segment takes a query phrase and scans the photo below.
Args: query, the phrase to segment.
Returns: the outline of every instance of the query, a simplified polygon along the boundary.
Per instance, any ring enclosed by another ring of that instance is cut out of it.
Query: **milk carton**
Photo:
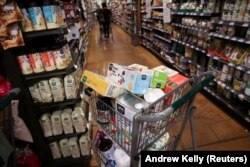
[[[129,67],[129,68],[135,71],[141,71],[149,69],[147,68],[149,67],[138,64],[133,64],[127,67]]]
[[[179,72],[167,67],[163,65],[161,65],[159,66],[154,68],[153,70],[163,71],[166,72],[168,77],[171,77],[179,73]]]
[[[157,70],[153,70],[153,74],[150,86],[152,88],[159,88],[163,89],[165,87],[166,83],[168,80],[168,76],[166,72],[165,71]]]

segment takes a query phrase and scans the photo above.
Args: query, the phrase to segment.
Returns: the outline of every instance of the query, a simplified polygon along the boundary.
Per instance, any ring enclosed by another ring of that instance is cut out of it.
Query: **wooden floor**
[[[240,125],[216,106],[205,97],[199,93],[195,101],[195,105],[197,106],[197,111],[195,115],[196,137],[198,146],[198,150],[250,150],[250,134],[245,128]],[[121,29],[115,25],[112,25],[113,33],[113,38],[106,41],[101,40],[98,27],[99,26],[95,25],[92,30],[90,37],[90,42],[87,60],[86,68],[94,72],[105,75],[108,63],[112,62],[124,65],[128,65],[136,63],[148,66],[150,68],[157,66],[163,63],[156,58],[152,54],[142,47],[135,47],[130,45],[130,37]],[[191,139],[189,132],[189,126],[187,126],[184,133],[179,146],[179,149],[189,150],[192,146]],[[91,163],[91,166],[96,166],[95,157],[94,157]],[[95,125],[94,130],[98,127]]]

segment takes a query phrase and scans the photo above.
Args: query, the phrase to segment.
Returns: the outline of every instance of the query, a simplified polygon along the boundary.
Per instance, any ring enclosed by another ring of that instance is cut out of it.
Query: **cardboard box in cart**
[[[110,97],[114,98],[124,93],[125,91],[124,89],[113,83],[108,80],[104,77],[94,73],[87,70],[86,69],[83,73],[81,80],[82,82],[94,90],[98,93],[103,96]]]
[[[143,94],[147,93],[151,80],[151,76],[152,74],[146,71],[134,71],[134,70],[124,66],[119,65],[114,63],[110,63],[108,68],[107,77],[107,78],[113,82],[118,84],[129,91],[135,94]]]

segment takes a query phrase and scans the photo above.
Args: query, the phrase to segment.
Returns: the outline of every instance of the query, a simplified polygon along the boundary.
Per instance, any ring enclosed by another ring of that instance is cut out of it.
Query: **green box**
[[[166,72],[162,71],[155,70],[151,81],[150,87],[153,88],[159,88],[164,89],[167,81],[168,81],[168,77]]]

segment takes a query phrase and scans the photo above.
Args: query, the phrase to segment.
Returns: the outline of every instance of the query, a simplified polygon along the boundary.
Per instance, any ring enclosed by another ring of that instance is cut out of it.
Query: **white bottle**
[[[49,146],[54,160],[55,159],[61,158],[61,152],[57,142],[52,142],[54,143],[50,143]]]
[[[76,132],[78,133],[85,132],[86,128],[86,121],[85,114],[84,114],[82,109],[79,107],[75,107],[73,112],[72,113],[71,118],[72,116],[72,121]]]
[[[86,133],[80,137],[79,142],[81,153],[82,156],[88,156],[90,152],[90,141],[88,137],[88,133]]]
[[[52,132],[52,130],[50,118],[51,115],[48,113],[43,114],[40,118],[39,121],[39,122],[41,126],[43,133],[45,137],[48,137],[53,135]]]
[[[69,139],[69,144],[68,142],[70,152],[72,157],[75,158],[79,158],[80,156],[80,149],[79,149],[77,137],[73,137]]]
[[[64,158],[67,157],[71,156],[71,153],[70,152],[68,143],[69,141],[66,137],[65,139],[61,139],[59,142],[60,147],[61,151],[62,154]]]
[[[72,134],[73,132],[73,125],[71,117],[72,111],[73,110],[69,108],[65,108],[67,109],[64,109],[61,115],[61,117],[63,128],[65,134]]]
[[[61,119],[61,115],[62,111],[60,110],[56,110],[58,111],[54,111],[51,116],[51,118],[52,130],[54,135],[60,135],[64,132],[63,131]]]

